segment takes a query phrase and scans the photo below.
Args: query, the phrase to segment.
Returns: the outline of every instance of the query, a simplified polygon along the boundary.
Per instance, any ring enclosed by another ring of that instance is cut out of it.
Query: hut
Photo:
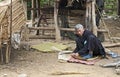
[[[8,63],[10,61],[11,45],[11,38],[14,33],[19,32],[20,32],[22,26],[24,26],[26,21],[26,18],[22,2],[19,0],[12,0],[12,3],[11,0],[5,0],[1,2],[0,3],[0,63]]]
[[[47,7],[36,7],[35,5],[41,6],[37,4],[37,1],[41,2],[40,1],[42,0],[30,0],[32,5],[31,5],[32,7],[27,8],[27,10],[31,10],[31,14],[32,18],[31,16],[32,20],[31,18],[33,25],[36,22],[38,26],[35,27],[33,26],[28,29],[32,29],[37,30],[37,36],[39,36],[38,32],[44,30],[55,30],[54,35],[55,33],[54,38],[57,40],[61,40],[62,36],[62,34],[67,33],[73,32],[74,30],[73,28],[75,24],[80,23],[84,24],[86,28],[92,30],[90,31],[94,31],[92,32],[97,35],[97,30],[95,12],[95,4],[96,0],[57,0],[53,1],[53,3],[50,7],[50,5],[47,5]],[[35,12],[38,11],[39,9],[40,15],[38,17],[37,23],[35,20]],[[43,21],[45,21],[48,26],[39,26],[40,25],[42,24],[41,20],[43,19]],[[50,23],[53,23],[52,26],[49,24],[49,21],[55,21]],[[50,16],[50,13],[48,11],[48,10],[52,11],[52,15]],[[44,16],[41,15],[43,15],[47,18],[41,18]],[[52,16],[53,20],[49,20],[51,19]],[[40,37],[42,36],[38,37],[38,38],[42,38]],[[28,0],[25,1],[29,2]],[[36,36],[32,37],[35,38],[35,37]],[[51,36],[47,37],[50,38],[50,37]],[[71,2],[74,1],[73,3]],[[82,1],[82,3],[80,2]],[[49,14],[47,14],[48,12]],[[76,3],[77,2],[79,3]],[[75,15],[77,16],[74,16]],[[76,19],[77,18],[79,19]],[[79,22],[76,22],[77,21]],[[85,22],[82,22],[83,21]],[[69,26],[70,25],[72,26]]]
[[[57,40],[58,41],[60,41],[63,36],[61,35],[67,33],[69,37],[70,36],[73,36],[71,35],[74,31],[74,29],[73,28],[75,24],[80,23],[81,23],[87,26],[84,27],[90,30],[96,35],[97,35],[98,31],[98,29],[96,25],[95,5],[96,0],[57,0],[52,1],[53,3],[49,3],[51,2],[51,0],[48,0],[49,2],[46,7],[39,7],[41,6],[40,3],[41,0],[6,0],[1,2],[0,3],[0,50],[0,62],[3,63],[3,62],[8,63],[10,59],[11,45],[11,37],[14,33],[19,32],[20,32],[22,26],[29,25],[29,24],[33,26],[32,27],[28,27],[29,30],[36,30],[37,32],[36,36],[30,36],[27,38],[53,38]],[[30,11],[31,13],[31,17],[32,23],[26,22],[27,16],[27,11]],[[48,36],[47,37],[43,37],[43,33],[46,31],[48,33],[44,34]],[[72,1],[76,1],[81,4],[72,3],[71,5],[71,3]],[[31,2],[31,7],[28,7],[28,2]],[[40,37],[40,31],[42,35]],[[11,3],[10,1],[12,1],[12,5]],[[81,3],[80,1],[82,1],[82,5]],[[70,7],[69,5],[70,3]],[[69,25],[70,23],[70,27]],[[67,2],[64,2],[65,1]],[[77,18],[79,19],[76,19]],[[85,22],[82,22],[83,21]]]

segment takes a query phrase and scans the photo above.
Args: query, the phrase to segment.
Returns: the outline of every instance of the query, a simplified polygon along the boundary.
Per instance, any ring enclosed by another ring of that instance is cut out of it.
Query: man
[[[101,43],[98,39],[93,33],[89,31],[84,29],[83,26],[84,25],[78,24],[75,26],[76,37],[76,41],[75,39],[76,43],[76,47],[72,54],[70,55],[73,57],[79,59],[81,56],[82,59],[86,59],[91,58],[97,56],[107,57],[106,56],[106,54],[103,47]]]

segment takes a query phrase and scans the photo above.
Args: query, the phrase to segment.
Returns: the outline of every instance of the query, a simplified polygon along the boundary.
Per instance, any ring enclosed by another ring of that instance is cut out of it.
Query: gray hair
[[[75,27],[75,30],[82,29],[84,29],[83,25],[79,24],[78,23]]]

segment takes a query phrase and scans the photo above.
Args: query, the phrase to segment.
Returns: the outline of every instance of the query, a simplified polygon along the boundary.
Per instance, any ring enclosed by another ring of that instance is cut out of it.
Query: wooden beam
[[[104,29],[98,29],[97,32],[103,32],[107,33],[108,31]]]
[[[60,28],[60,30],[65,31],[75,32],[75,29],[71,28]]]
[[[55,28],[51,27],[30,27],[27,29],[34,30],[55,30]],[[68,31],[73,32],[76,31],[72,28],[58,28],[62,31]]]
[[[55,39],[55,36],[41,36],[35,35],[37,36],[29,36],[29,39]]]
[[[55,30],[55,28],[51,27],[30,27],[27,29],[34,30]],[[30,39],[54,39],[56,37],[54,36],[55,37],[51,36],[53,37],[49,36],[42,36],[36,35],[38,36],[30,36]],[[65,31],[73,32],[76,31],[72,28],[60,28],[60,30]]]
[[[29,29],[36,30],[55,30],[55,28],[50,27],[52,28],[48,27],[29,27]]]

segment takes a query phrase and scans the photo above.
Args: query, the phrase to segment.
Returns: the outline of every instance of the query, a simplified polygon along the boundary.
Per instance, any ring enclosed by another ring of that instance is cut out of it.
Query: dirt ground
[[[0,77],[3,77],[4,74],[7,74],[7,77],[18,77],[18,75],[25,74],[29,77],[120,77],[120,75],[117,75],[115,71],[115,67],[105,68],[100,67],[100,64],[104,64],[113,62],[114,61],[118,60],[118,58],[116,59],[112,59],[114,58],[109,57],[109,59],[102,59],[99,61],[94,64],[96,65],[88,65],[73,63],[68,63],[66,62],[60,63],[57,58],[58,56],[58,52],[50,53],[45,53],[39,52],[35,50],[32,49],[28,51],[24,50],[14,50],[12,53],[12,58],[10,63],[2,65],[0,65]],[[67,40],[65,41],[61,41],[65,44],[71,47],[71,50],[73,50],[75,46],[75,45],[74,41]],[[80,74],[76,74],[60,75],[53,75],[51,74],[56,72],[71,72],[82,73]],[[38,44],[45,41],[49,41],[47,40],[42,40],[38,39],[40,40],[33,40],[32,39],[31,44]],[[120,47],[115,47],[113,48],[109,48],[113,51],[120,54]],[[120,34],[118,30],[114,30],[113,33],[114,35],[114,31],[116,31],[117,36],[119,36]],[[120,27],[118,26],[119,27],[112,26],[118,29],[120,29]],[[110,23],[109,21],[108,25]],[[52,41],[54,41],[53,39]]]

